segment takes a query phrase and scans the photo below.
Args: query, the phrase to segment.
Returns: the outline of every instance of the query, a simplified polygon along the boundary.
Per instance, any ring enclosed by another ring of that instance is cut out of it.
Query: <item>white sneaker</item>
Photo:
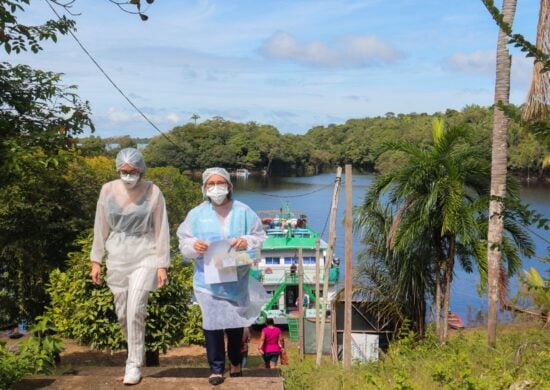
[[[124,377],[123,382],[126,385],[133,385],[138,384],[141,380],[141,372],[139,368],[135,367],[130,367],[126,369]]]

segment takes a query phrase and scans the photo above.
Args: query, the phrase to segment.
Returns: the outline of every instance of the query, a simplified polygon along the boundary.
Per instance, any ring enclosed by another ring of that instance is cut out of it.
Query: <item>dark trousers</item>
[[[217,374],[223,374],[225,369],[225,350],[224,331],[227,336],[227,352],[229,360],[233,366],[241,365],[241,348],[243,332],[243,328],[231,328],[233,329],[217,330],[204,330],[208,363],[210,367],[211,372]]]

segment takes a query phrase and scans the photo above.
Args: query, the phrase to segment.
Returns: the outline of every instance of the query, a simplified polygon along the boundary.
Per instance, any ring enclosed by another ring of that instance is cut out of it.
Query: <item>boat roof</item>
[[[280,217],[285,218],[289,218],[301,216],[305,215],[306,214],[299,210],[281,209],[283,208],[279,209],[267,210],[260,210],[256,211],[256,214],[262,219],[267,217],[274,218],[278,218]]]
[[[298,210],[291,210],[290,206],[286,203],[278,210],[261,210],[256,212],[261,219],[265,226],[270,226],[266,229],[267,239],[263,242],[262,251],[271,250],[278,251],[291,250],[300,248],[310,250],[316,250],[316,240],[320,237],[319,233],[308,227],[306,223],[307,217],[304,213]],[[320,250],[326,250],[328,245],[322,238],[320,241]],[[271,224],[276,221],[278,224]]]
[[[263,243],[262,250],[290,250],[299,248],[312,250],[316,250],[316,241],[319,234],[310,229],[294,229],[294,234],[288,234],[279,229],[279,232],[271,231],[271,233],[268,228],[267,234],[267,238]],[[327,247],[327,243],[321,239],[320,242],[320,250],[325,250]],[[309,235],[307,236],[300,234],[296,234],[297,230],[309,230]]]

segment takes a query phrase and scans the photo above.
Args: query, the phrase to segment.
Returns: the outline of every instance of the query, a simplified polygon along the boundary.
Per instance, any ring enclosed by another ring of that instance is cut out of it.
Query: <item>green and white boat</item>
[[[260,281],[272,298],[264,307],[261,316],[257,319],[257,324],[263,324],[266,318],[273,318],[276,325],[288,325],[287,317],[295,315],[298,310],[299,280],[298,276],[299,254],[299,248],[302,248],[303,274],[303,294],[308,296],[304,299],[304,317],[315,317],[315,303],[317,299],[315,292],[317,262],[319,262],[320,299],[323,297],[323,284],[327,244],[316,231],[309,227],[306,215],[297,211],[292,211],[287,205],[279,210],[270,210],[257,212],[263,222],[267,237],[263,244],[260,254],[259,259],[255,261],[252,270],[252,276]],[[329,267],[329,275],[328,302],[334,297],[339,278],[339,262],[336,258]],[[319,256],[316,255],[317,251],[317,240],[319,240]]]

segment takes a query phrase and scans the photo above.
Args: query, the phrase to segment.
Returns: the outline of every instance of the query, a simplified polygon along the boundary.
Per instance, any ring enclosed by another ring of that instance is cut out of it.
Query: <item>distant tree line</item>
[[[444,112],[430,115],[423,113],[396,114],[389,112],[384,116],[348,120],[344,124],[313,127],[303,135],[283,134],[273,126],[253,122],[239,123],[216,117],[198,124],[190,123],[175,127],[163,135],[156,136],[151,139],[133,139],[128,136],[104,139],[93,137],[80,139],[81,151],[86,155],[115,155],[118,149],[105,150],[106,144],[118,144],[120,148],[147,143],[144,154],[150,166],[173,166],[185,172],[199,171],[209,166],[219,165],[230,169],[245,168],[256,171],[264,170],[271,175],[305,175],[316,174],[338,165],[351,164],[358,170],[366,172],[385,172],[400,166],[403,158],[399,152],[387,152],[375,162],[373,156],[382,144],[389,141],[404,141],[417,142],[421,145],[427,145],[431,139],[431,128],[434,117],[442,119],[450,126],[463,128],[474,134],[477,144],[484,146],[489,154],[493,108],[470,105],[459,111],[450,109]],[[524,131],[517,125],[511,125],[509,137],[509,169],[527,180],[543,180],[547,171],[544,162],[550,151],[547,144],[540,143],[532,133]],[[519,112],[520,107],[512,107]]]

